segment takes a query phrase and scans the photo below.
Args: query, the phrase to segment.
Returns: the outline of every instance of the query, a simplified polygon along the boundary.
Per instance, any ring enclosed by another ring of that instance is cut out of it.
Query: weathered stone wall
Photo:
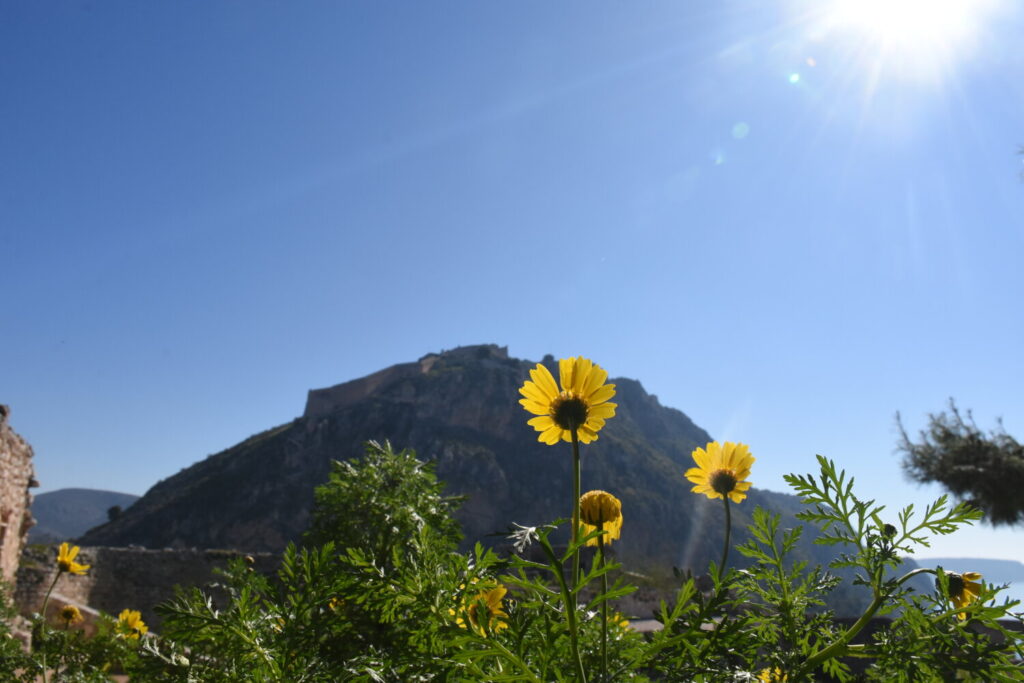
[[[244,555],[234,551],[183,549],[156,550],[139,548],[82,547],[75,562],[91,565],[85,576],[62,574],[54,587],[51,602],[89,607],[115,616],[125,609],[140,610],[143,619],[151,628],[158,629],[161,621],[153,609],[156,605],[174,597],[174,587],[204,586],[215,579],[214,568],[224,568],[229,560]],[[43,550],[31,548],[24,553],[22,565],[18,571],[15,601],[21,613],[27,616],[41,609],[43,600],[56,572],[57,545]],[[250,554],[253,559],[253,570],[267,574],[274,572],[279,564],[279,555],[266,553]]]
[[[28,530],[34,522],[30,510],[32,498],[29,488],[37,485],[32,464],[33,451],[23,438],[13,431],[8,424],[10,409],[5,405],[0,405],[0,578],[13,585]]]

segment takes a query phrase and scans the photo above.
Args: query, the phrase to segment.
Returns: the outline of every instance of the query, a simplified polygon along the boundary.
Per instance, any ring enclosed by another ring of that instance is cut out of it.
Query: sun
[[[942,77],[958,63],[967,58],[978,42],[998,0],[833,0],[824,5],[820,28],[827,34],[841,33],[848,39],[854,41],[862,58],[889,72],[917,78],[928,77]]]

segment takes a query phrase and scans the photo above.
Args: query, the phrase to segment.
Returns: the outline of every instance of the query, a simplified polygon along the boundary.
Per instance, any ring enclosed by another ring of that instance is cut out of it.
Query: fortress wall
[[[203,587],[217,578],[213,570],[226,567],[229,560],[246,555],[235,551],[186,549],[167,549],[159,550],[131,547],[82,547],[76,561],[91,566],[85,575],[62,574],[57,580],[51,599],[93,609],[115,616],[125,609],[139,610],[145,623],[157,630],[162,621],[153,610],[155,606],[174,597],[174,587]],[[18,571],[15,601],[21,614],[27,616],[40,610],[47,590],[56,575],[57,545],[43,549],[33,547],[26,551],[21,567]],[[276,570],[280,561],[279,554],[253,553],[253,570],[269,575]]]

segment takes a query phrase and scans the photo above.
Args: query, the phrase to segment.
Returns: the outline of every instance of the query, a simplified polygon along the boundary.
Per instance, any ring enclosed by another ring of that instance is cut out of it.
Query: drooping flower
[[[481,635],[486,636],[508,627],[506,620],[508,616],[504,611],[502,601],[508,590],[500,584],[492,588],[480,591],[470,600],[465,603],[456,616],[456,624],[463,628],[471,628]]]
[[[696,448],[691,455],[698,466],[686,471],[685,477],[696,485],[691,489],[693,493],[703,494],[710,498],[722,498],[727,495],[736,504],[744,500],[751,483],[745,480],[750,474],[751,466],[755,460],[749,451],[749,447],[745,444],[709,442],[705,448]]]
[[[615,395],[615,384],[605,384],[608,372],[581,356],[576,358],[560,359],[559,364],[561,390],[548,369],[542,364],[538,364],[530,373],[531,380],[527,380],[519,391],[524,398],[518,402],[529,412],[538,416],[527,421],[539,433],[538,440],[553,446],[560,440],[571,441],[572,430],[576,430],[580,442],[589,443],[598,438],[597,432],[604,426],[606,419],[614,416],[617,405],[607,401]]]
[[[955,608],[960,609],[977,600],[983,586],[981,582],[982,574],[975,572],[967,572],[960,574],[946,570],[946,575],[949,594],[948,596]],[[957,615],[960,620],[966,619],[967,615],[960,611]]]
[[[142,620],[140,611],[125,609],[119,614],[118,621],[115,627],[116,632],[121,636],[130,639],[138,639],[143,635],[148,632],[148,628]]]
[[[593,490],[582,495],[580,499],[580,514],[585,536],[599,528],[609,532],[604,537],[604,542],[609,543],[620,538],[622,524],[623,520],[620,501],[612,494],[599,490]],[[599,545],[597,536],[587,541],[587,545],[595,546]]]
[[[63,606],[58,613],[60,621],[64,623],[66,627],[74,624],[81,623],[84,619],[80,611],[76,606],[68,604]]]
[[[78,575],[84,575],[91,565],[83,565],[73,561],[81,549],[77,546],[72,546],[67,542],[63,542],[60,546],[56,562],[60,573],[66,572]]]

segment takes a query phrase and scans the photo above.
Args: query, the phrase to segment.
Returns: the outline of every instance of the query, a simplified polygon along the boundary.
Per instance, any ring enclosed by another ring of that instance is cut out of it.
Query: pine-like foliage
[[[918,443],[911,441],[897,414],[897,422],[902,436],[898,448],[903,455],[903,467],[910,478],[921,483],[938,482],[957,497],[982,510],[985,514],[984,519],[993,525],[1012,525],[1024,521],[1024,450],[1024,446],[1006,432],[1002,425],[986,434],[976,425],[970,411],[963,416],[951,398],[948,413],[931,414],[926,428],[921,431]]]

